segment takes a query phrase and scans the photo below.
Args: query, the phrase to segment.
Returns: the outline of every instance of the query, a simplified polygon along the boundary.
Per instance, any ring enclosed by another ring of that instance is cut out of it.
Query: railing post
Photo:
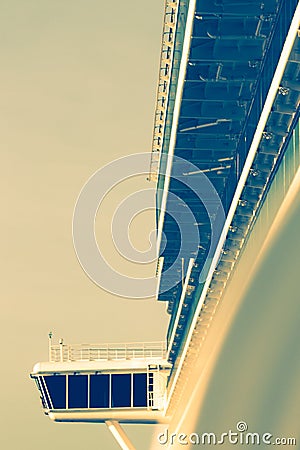
[[[48,346],[49,358],[49,362],[53,361],[52,360],[52,356],[51,352],[52,348],[52,338],[53,334],[51,330],[48,335]]]
[[[60,349],[60,361],[63,362],[63,341],[62,337],[59,341]]]

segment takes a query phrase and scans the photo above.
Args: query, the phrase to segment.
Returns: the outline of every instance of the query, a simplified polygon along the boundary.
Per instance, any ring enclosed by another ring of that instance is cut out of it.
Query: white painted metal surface
[[[267,122],[273,104],[278,91],[285,68],[296,37],[297,37],[300,23],[300,2],[298,2],[287,36],[286,40],[283,47],[275,73],[259,120],[256,129],[249,151],[246,161],[237,186],[221,235],[208,275],[207,279],[197,306],[190,328],[173,382],[169,392],[166,408],[168,408],[179,376],[195,329],[200,312],[202,307],[216,266],[219,260],[228,231],[246,181],[248,176]]]
[[[123,429],[118,422],[119,421],[107,421],[105,422],[109,430],[113,435],[116,440],[122,449],[123,450],[135,450],[135,448],[131,442]]]
[[[185,79],[186,70],[188,59],[194,20],[194,16],[196,7],[196,0],[190,0],[184,39],[182,57],[180,67],[175,101],[172,125],[167,163],[161,208],[159,219],[157,235],[157,248],[159,252],[162,236],[162,232],[169,188],[171,171],[172,167],[174,150],[176,142],[178,122]]]

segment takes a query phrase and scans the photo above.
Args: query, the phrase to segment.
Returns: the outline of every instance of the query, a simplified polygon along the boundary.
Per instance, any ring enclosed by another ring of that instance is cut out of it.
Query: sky
[[[144,3],[134,0],[127,2],[105,2],[101,0],[5,0],[0,2],[1,100],[1,157],[2,163],[1,186],[3,211],[1,221],[1,333],[3,370],[1,374],[1,420],[0,447],[11,450],[62,449],[82,450],[89,443],[106,450],[119,448],[104,425],[53,424],[42,412],[37,392],[29,374],[34,364],[47,359],[47,338],[49,330],[53,331],[55,341],[62,337],[66,343],[151,341],[165,339],[168,318],[163,305],[151,298],[147,300],[132,300],[120,298],[102,290],[87,277],[77,260],[72,241],[72,216],[76,200],[84,184],[95,171],[117,158],[136,152],[150,152],[155,104],[163,18],[163,2],[159,0]],[[126,264],[118,254],[113,254],[112,244],[108,242],[110,217],[116,204],[122,200],[122,194],[150,187],[144,176],[140,177],[111,193],[97,217],[96,230],[98,242],[119,270]],[[132,225],[132,241],[143,251],[149,247],[148,235],[154,227],[154,210],[139,215]],[[146,449],[151,439],[151,426],[129,428],[129,435],[139,449]],[[128,268],[132,276],[152,275],[156,265]]]

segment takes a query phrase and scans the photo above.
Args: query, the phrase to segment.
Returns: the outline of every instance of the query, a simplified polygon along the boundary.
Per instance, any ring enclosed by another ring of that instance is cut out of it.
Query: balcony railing
[[[49,358],[50,362],[61,362],[84,361],[96,361],[119,360],[146,359],[166,359],[166,342],[130,343],[102,344],[85,344],[65,345],[62,341],[58,344],[54,345],[50,342],[49,349]]]

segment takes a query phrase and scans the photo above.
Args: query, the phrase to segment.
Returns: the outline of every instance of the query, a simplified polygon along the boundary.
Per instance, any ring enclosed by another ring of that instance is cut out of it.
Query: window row
[[[148,374],[148,382],[146,373],[133,373],[129,374],[104,374],[82,375],[57,375],[39,376],[37,379],[38,386],[43,396],[43,400],[46,406],[50,409],[64,409],[75,408],[79,409],[94,408],[113,408],[136,407],[147,407],[147,395],[149,391],[150,397],[153,390],[153,374]]]

